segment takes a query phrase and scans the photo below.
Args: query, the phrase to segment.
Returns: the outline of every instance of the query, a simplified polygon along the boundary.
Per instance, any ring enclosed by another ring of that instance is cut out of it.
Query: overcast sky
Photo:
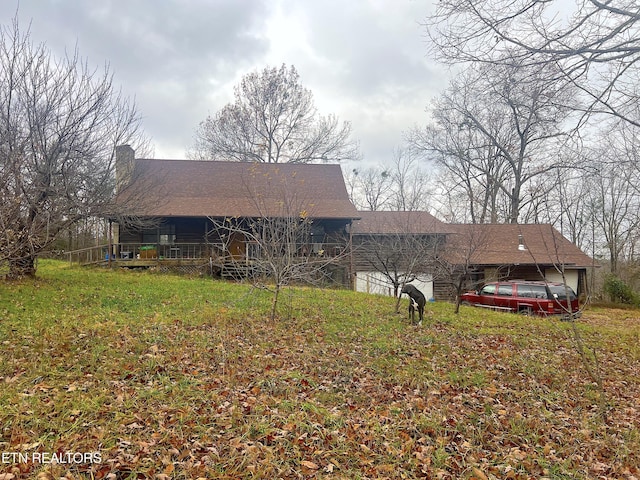
[[[33,41],[44,42],[56,56],[78,47],[81,56],[97,67],[108,63],[118,85],[129,96],[135,97],[145,130],[154,145],[156,158],[184,158],[198,123],[231,101],[233,88],[244,74],[269,66],[294,65],[299,72],[303,86],[311,90],[321,114],[334,114],[352,124],[354,139],[360,142],[361,150],[367,165],[390,161],[394,147],[402,144],[402,133],[417,123],[426,123],[426,105],[446,84],[446,72],[428,59],[424,29],[419,24],[433,6],[429,0],[41,0],[20,0],[18,15],[22,30],[30,23]],[[0,17],[4,25],[10,23],[18,7],[18,0],[0,0]]]

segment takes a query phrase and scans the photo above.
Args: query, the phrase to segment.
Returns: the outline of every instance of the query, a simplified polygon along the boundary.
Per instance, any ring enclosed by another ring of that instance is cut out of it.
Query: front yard
[[[277,322],[269,322],[270,292],[232,283],[167,275],[72,268],[60,262],[41,263],[38,281],[0,285],[0,480],[27,478],[166,479],[229,478],[463,478],[640,479],[640,311],[590,308],[576,325],[585,347],[584,359],[577,352],[571,323],[464,308],[455,317],[452,304],[429,303],[423,327],[409,326],[404,314],[394,314],[394,299],[338,290],[290,289],[284,293]],[[600,375],[602,390],[586,373],[585,362]]]

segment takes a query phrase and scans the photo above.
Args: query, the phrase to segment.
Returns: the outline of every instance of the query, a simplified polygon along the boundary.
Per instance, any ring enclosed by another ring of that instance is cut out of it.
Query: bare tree
[[[255,286],[269,290],[273,295],[270,317],[275,320],[282,290],[292,284],[325,285],[333,281],[332,275],[344,265],[349,252],[348,237],[341,231],[327,231],[316,224],[306,208],[312,208],[313,202],[303,194],[297,193],[303,190],[291,184],[297,180],[293,177],[284,182],[274,179],[270,195],[266,196],[253,189],[251,176],[259,174],[251,171],[246,178],[240,178],[238,188],[243,189],[251,200],[255,216],[238,218],[210,219],[214,226],[208,237],[213,241],[219,241],[223,246],[219,261],[223,269],[231,269],[236,279],[249,279]]]
[[[55,59],[44,45],[32,45],[29,32],[21,33],[16,18],[11,27],[1,26],[0,35],[0,262],[8,267],[8,277],[34,276],[36,269],[35,258],[70,226],[82,219],[117,213],[113,201],[115,192],[114,149],[117,144],[144,142],[135,105],[125,98],[114,87],[107,66],[104,71],[92,70],[77,54]]]
[[[430,202],[432,194],[431,182],[432,178],[424,169],[420,168],[418,158],[409,148],[398,148],[394,150],[393,161],[393,167],[390,171],[392,185],[392,189],[390,197],[388,201],[389,209],[397,211],[428,211],[430,208]]]
[[[561,234],[585,252],[593,250],[592,237],[593,213],[589,199],[591,194],[591,180],[593,176],[599,176],[599,167],[583,152],[576,153],[574,158],[569,160],[567,164],[579,166],[574,169],[559,169],[555,171],[555,175],[546,175],[539,178],[537,182],[530,184],[526,193],[530,199],[526,208],[522,215],[523,223],[550,224],[559,230]],[[566,155],[572,155],[570,151]]]
[[[597,237],[602,239],[609,257],[610,271],[618,275],[621,264],[633,259],[632,254],[640,229],[640,196],[637,189],[638,181],[637,158],[633,162],[623,161],[629,152],[625,152],[624,143],[620,141],[619,132],[611,131],[603,140],[602,144],[592,153],[600,165],[596,175],[586,180],[587,186],[585,198],[591,210],[591,214],[595,224]]]
[[[358,209],[374,211],[384,210],[405,211],[429,210],[432,191],[430,182],[432,177],[418,165],[419,158],[410,150],[406,148],[396,148],[393,153],[392,166],[381,165],[360,169],[354,169],[344,172],[346,182],[351,200]]]
[[[273,163],[285,162],[298,163],[337,161],[357,158],[357,145],[350,139],[351,127],[349,123],[340,123],[335,116],[320,116],[314,104],[311,91],[302,86],[296,68],[283,65],[279,68],[266,68],[261,72],[255,72],[245,75],[234,91],[235,100],[221,109],[216,115],[203,121],[196,130],[196,142],[188,156],[199,159],[228,160]]]
[[[426,158],[434,160],[438,169],[439,180],[443,186],[442,193],[449,202],[456,198],[451,211],[457,211],[456,215],[460,215],[460,211],[468,211],[471,223],[497,222],[507,217],[500,202],[500,186],[508,182],[509,174],[504,158],[499,155],[496,147],[486,141],[482,133],[470,128],[463,118],[457,115],[449,116],[452,112],[444,105],[448,98],[446,93],[434,105],[433,113],[436,123],[429,125],[423,130],[414,130],[408,138],[416,151],[421,152]],[[498,116],[499,120],[494,126],[491,117],[485,120],[485,130],[491,132],[494,137],[498,137],[504,117]]]
[[[489,242],[487,231],[481,224],[472,224],[458,226],[458,232],[451,234],[447,240],[446,251],[437,257],[434,272],[434,277],[443,284],[448,285],[455,297],[455,308],[454,313],[458,314],[461,303],[461,295],[474,283],[474,277],[477,273],[476,268],[479,252],[487,249]]]
[[[359,210],[368,210],[372,211],[383,210],[387,205],[393,189],[391,172],[384,166],[370,167],[364,169],[353,169],[345,174],[345,178],[350,194],[351,201]]]
[[[573,103],[573,108],[585,112],[585,116],[602,113],[618,117],[639,126],[637,111],[637,79],[640,54],[640,7],[635,0],[608,1],[592,0],[577,0],[574,5],[558,0],[541,1],[537,0],[442,0],[437,3],[436,12],[427,19],[425,25],[432,44],[432,50],[440,60],[451,63],[477,63],[508,64],[514,58],[522,64],[535,66],[554,65],[563,77],[581,90],[581,101]]]
[[[436,161],[454,182],[453,186],[465,192],[471,211],[472,221],[477,223],[503,221],[518,223],[521,208],[527,203],[526,186],[536,179],[567,164],[557,153],[564,133],[562,128],[571,111],[562,106],[572,93],[572,87],[559,79],[553,68],[532,68],[513,63],[508,65],[486,65],[470,68],[451,83],[449,89],[434,102],[432,111],[435,122],[423,129],[416,129],[409,133],[407,139],[415,150]],[[499,209],[502,203],[506,209],[502,215]]]

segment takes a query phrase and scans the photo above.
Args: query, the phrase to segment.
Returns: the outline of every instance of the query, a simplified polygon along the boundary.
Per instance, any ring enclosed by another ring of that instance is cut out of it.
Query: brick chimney
[[[120,192],[129,182],[131,178],[135,164],[135,150],[129,145],[120,145],[116,147],[116,159],[115,163],[116,171],[116,192]]]

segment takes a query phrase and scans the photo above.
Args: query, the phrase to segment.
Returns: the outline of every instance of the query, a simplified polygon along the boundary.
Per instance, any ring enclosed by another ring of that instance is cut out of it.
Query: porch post
[[[112,219],[108,219],[108,250],[107,254],[108,266],[110,269],[112,266],[112,256],[113,252],[112,237]]]
[[[349,252],[349,272],[350,290],[356,290],[356,275],[353,254],[352,231],[352,227],[353,219],[350,219],[349,225],[349,240],[348,244]]]

